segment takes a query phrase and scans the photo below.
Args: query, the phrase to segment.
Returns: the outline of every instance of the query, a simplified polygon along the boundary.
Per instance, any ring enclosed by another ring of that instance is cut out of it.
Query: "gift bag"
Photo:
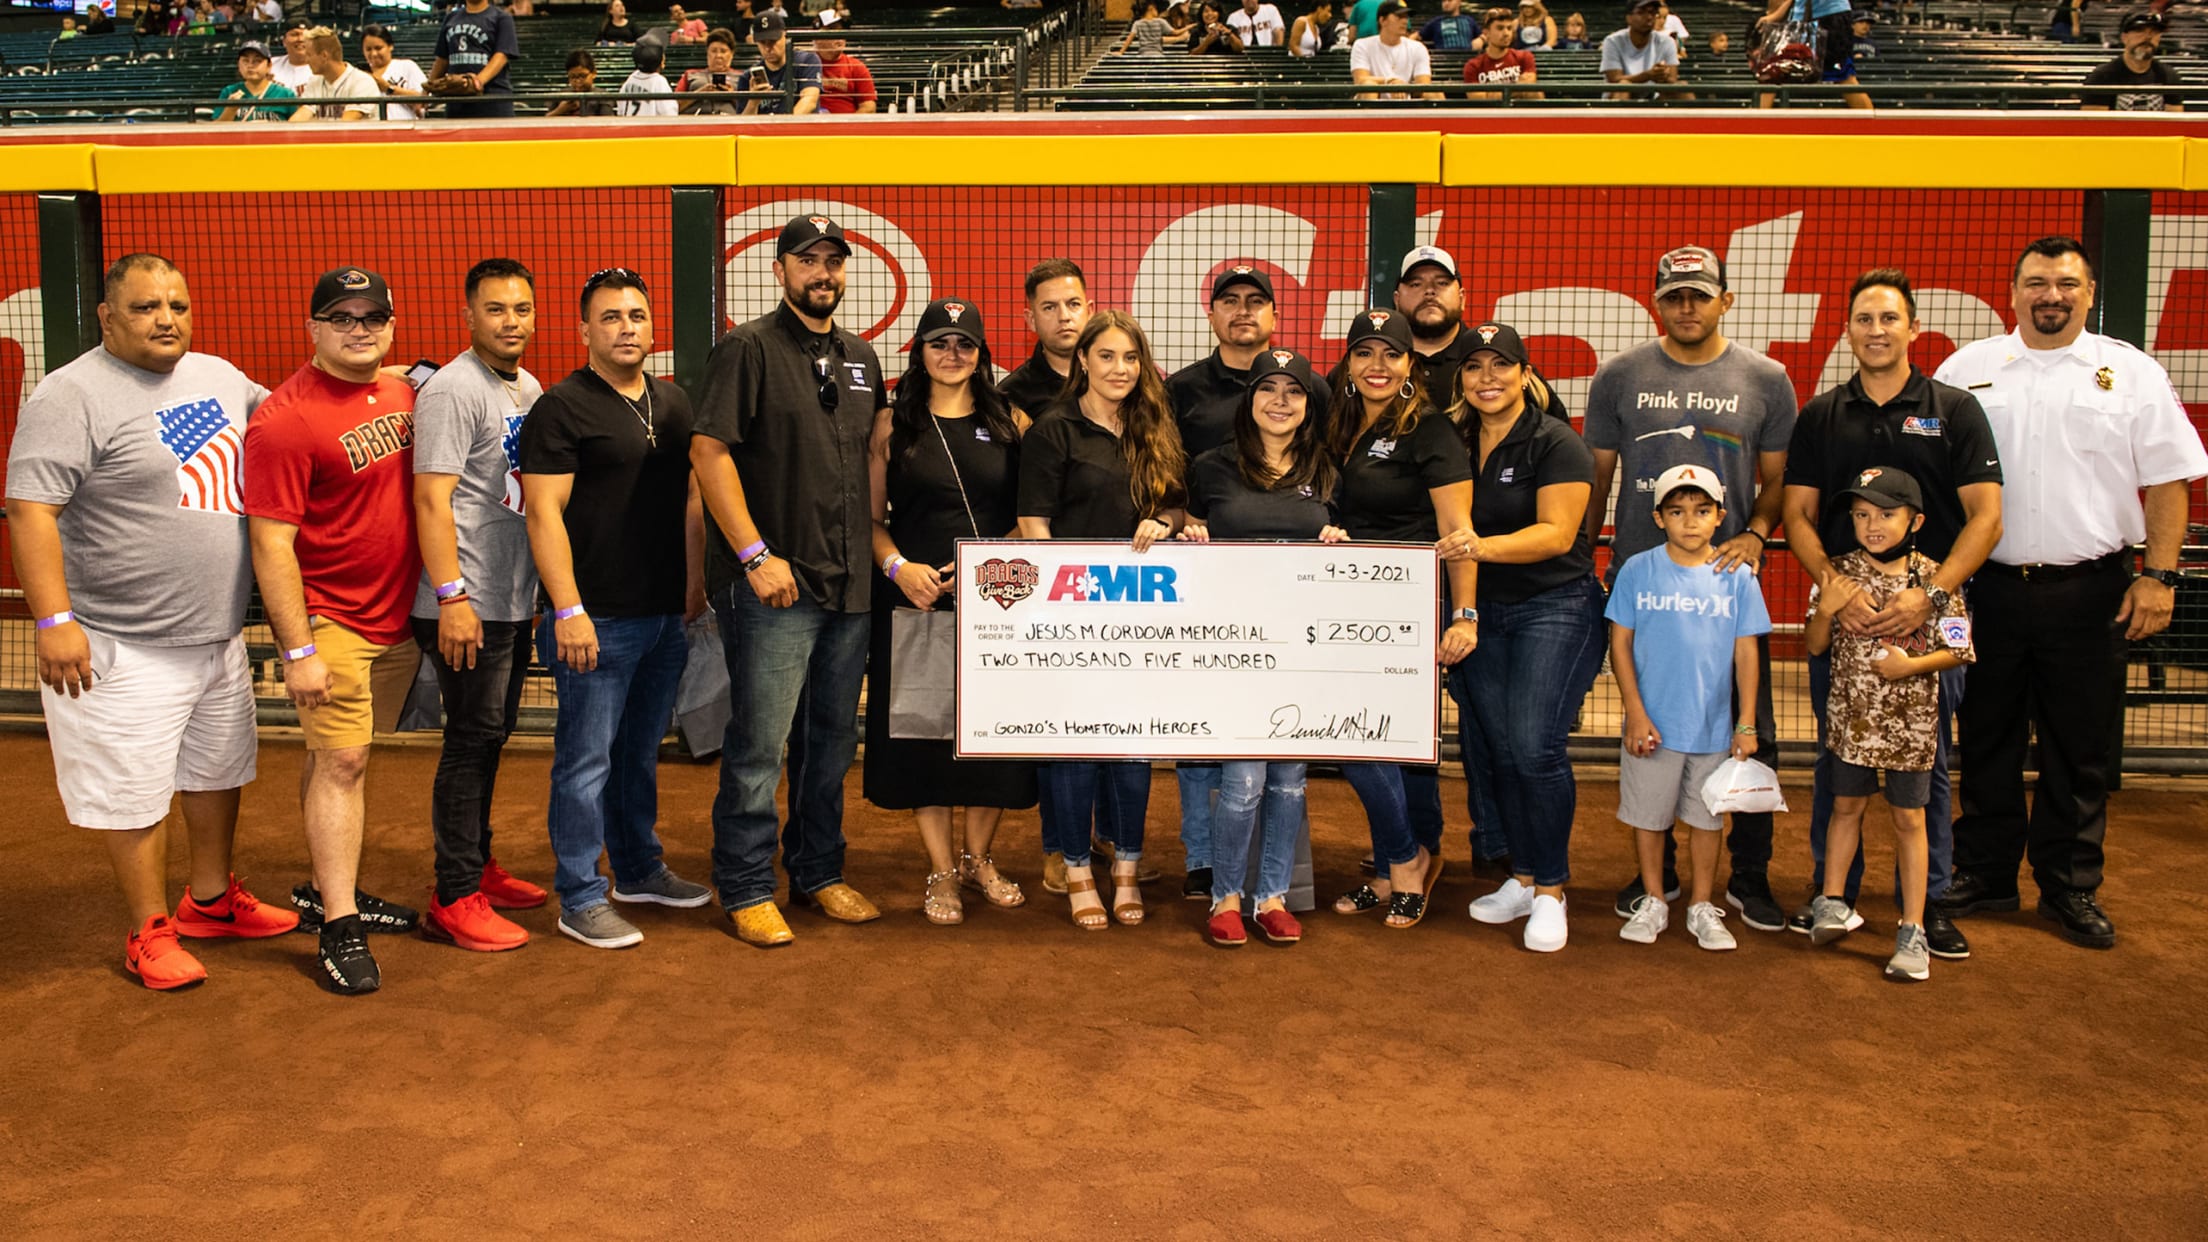
[[[686,626],[687,660],[678,684],[673,718],[686,750],[694,758],[705,758],[720,752],[731,711],[730,683],[715,612],[708,608]]]
[[[891,611],[891,672],[888,708],[889,733],[892,738],[947,741],[954,737],[955,715],[956,616],[954,612],[897,608]]]
[[[1823,32],[1817,23],[1804,17],[1790,17],[1787,21],[1774,23],[1764,28],[1759,44],[1750,56],[1751,67],[1758,81],[1767,85],[1803,84],[1817,82],[1820,77],[1820,51]]]
[[[1788,810],[1779,786],[1776,774],[1771,768],[1753,759],[1728,759],[1713,772],[1700,791],[1703,801],[1713,815],[1739,812],[1764,813]]]

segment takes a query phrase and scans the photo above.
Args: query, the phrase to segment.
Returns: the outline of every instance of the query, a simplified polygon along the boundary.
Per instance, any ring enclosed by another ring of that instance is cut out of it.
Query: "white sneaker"
[[[1542,895],[1533,898],[1523,939],[1524,948],[1537,952],[1555,952],[1566,946],[1568,933],[1565,902],[1561,898]]]
[[[1529,916],[1532,910],[1535,890],[1521,883],[1513,876],[1494,892],[1470,902],[1469,915],[1475,920],[1490,925],[1503,925]]]
[[[1713,951],[1734,950],[1738,946],[1735,938],[1723,924],[1724,912],[1711,903],[1695,903],[1688,912],[1687,926],[1701,948]]]
[[[1623,940],[1652,945],[1668,926],[1668,906],[1665,902],[1645,893],[1632,905],[1632,913],[1621,929],[1620,936]]]

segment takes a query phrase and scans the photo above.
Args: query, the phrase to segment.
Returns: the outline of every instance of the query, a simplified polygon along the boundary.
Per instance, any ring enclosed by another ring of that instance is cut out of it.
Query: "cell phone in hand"
[[[439,365],[425,357],[417,360],[406,372],[406,379],[412,387],[418,390],[440,369]]]

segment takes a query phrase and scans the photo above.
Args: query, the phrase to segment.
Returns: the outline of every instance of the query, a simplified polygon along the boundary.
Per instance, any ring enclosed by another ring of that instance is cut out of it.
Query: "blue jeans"
[[[1192,871],[1213,865],[1214,805],[1222,790],[1222,769],[1218,763],[1178,763],[1176,769],[1180,807],[1180,835],[1185,854],[1184,870]],[[1232,857],[1223,851],[1219,857]]]
[[[657,873],[663,853],[654,829],[657,815],[657,751],[668,730],[688,648],[681,615],[628,618],[592,618],[599,642],[598,663],[590,673],[577,673],[558,659],[554,625],[548,620],[537,629],[539,658],[552,671],[558,702],[548,812],[549,835],[556,862],[555,879],[563,910],[574,912],[605,902],[608,884],[597,868],[601,851],[609,858],[615,880],[638,883]]]
[[[858,748],[857,708],[871,630],[871,613],[834,613],[803,597],[789,608],[772,608],[761,602],[748,584],[740,580],[712,596],[730,679],[731,715],[724,735],[719,788],[713,804],[713,879],[725,909],[732,911],[771,901],[776,885],[774,862],[777,834],[776,790],[781,781],[785,745],[790,753],[789,821],[783,842],[783,862],[794,890],[809,893],[842,881],[844,781]]]
[[[1928,844],[1927,901],[1945,893],[1952,879],[1953,833],[1951,759],[1952,720],[1964,694],[1965,668],[1959,667],[1939,673],[1938,718],[1929,800],[1924,809]],[[1830,686],[1830,655],[1810,655],[1808,666],[1813,711],[1817,722],[1820,743],[1813,771],[1813,791],[1809,837],[1814,866],[1811,880],[1813,891],[1822,892],[1826,837],[1835,802],[1831,786],[1832,756],[1824,746]],[[1846,900],[1852,907],[1859,900],[1866,851],[1860,839],[1845,885]],[[1899,878],[1896,874],[1895,901],[1900,902]],[[1862,839],[1870,837],[1867,817]]]
[[[1258,834],[1262,851],[1254,896],[1258,903],[1284,897],[1292,883],[1298,834],[1304,818],[1306,765],[1300,762],[1232,761],[1214,770],[1220,773],[1220,795],[1210,840],[1214,852],[1212,900],[1245,894],[1251,837]]]
[[[1039,765],[1042,800],[1052,811],[1043,821],[1045,849],[1063,854],[1067,866],[1090,866],[1093,834],[1111,843],[1117,860],[1138,860],[1142,852],[1150,786],[1150,768],[1146,762],[1111,761],[1107,762],[1052,762]]]
[[[1339,770],[1358,797],[1366,811],[1376,866],[1384,876],[1387,867],[1404,864],[1414,860],[1421,843],[1415,836],[1411,821],[1411,805],[1406,789],[1406,774],[1413,770],[1394,763],[1370,762],[1341,763]],[[1438,775],[1435,799],[1438,809]]]
[[[1468,774],[1477,763],[1508,840],[1513,872],[1532,875],[1537,886],[1562,885],[1569,881],[1569,844],[1576,805],[1576,786],[1566,748],[1571,727],[1600,667],[1606,639],[1604,592],[1589,576],[1515,603],[1482,603],[1479,646],[1451,672],[1449,684],[1469,722]]]

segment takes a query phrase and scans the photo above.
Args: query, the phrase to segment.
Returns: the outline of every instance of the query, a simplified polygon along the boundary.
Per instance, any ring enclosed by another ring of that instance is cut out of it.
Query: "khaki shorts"
[[[1723,752],[1705,754],[1677,752],[1660,746],[1648,756],[1636,756],[1621,747],[1618,819],[1634,829],[1670,833],[1675,819],[1701,830],[1716,830],[1723,827],[1718,818],[1710,812],[1700,793],[1704,784],[1729,755]]]
[[[299,717],[308,751],[370,746],[374,733],[394,731],[415,679],[421,651],[410,637],[395,645],[378,645],[329,619],[310,618],[312,641],[331,675],[329,702],[317,708],[300,708]]]

